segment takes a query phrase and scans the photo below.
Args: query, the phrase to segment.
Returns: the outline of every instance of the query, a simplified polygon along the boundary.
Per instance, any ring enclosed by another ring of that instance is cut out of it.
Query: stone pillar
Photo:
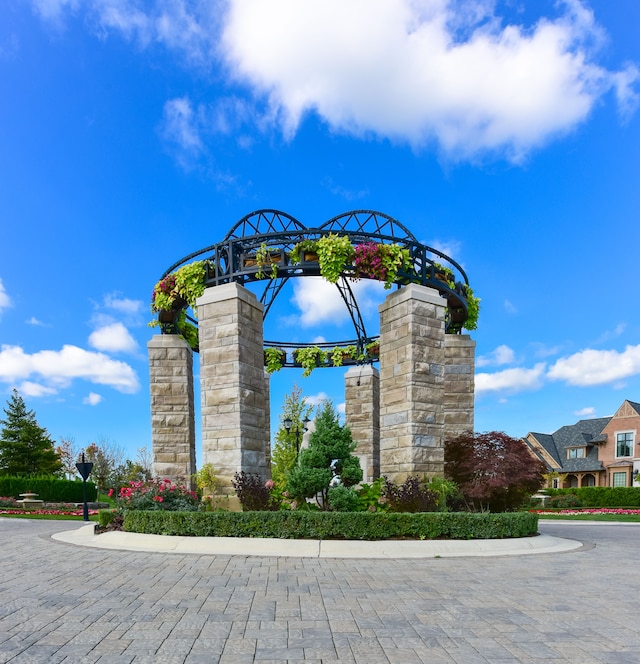
[[[357,443],[357,447],[354,453],[359,457],[363,473],[363,482],[370,483],[380,475],[380,463],[379,388],[379,371],[371,365],[350,367],[345,375],[345,406],[346,424],[350,428],[353,438]]]
[[[270,384],[271,374],[264,370],[265,392],[265,418],[264,429],[267,433],[265,444],[265,473],[264,475],[265,479],[271,479],[271,440],[270,417]]]
[[[443,423],[445,340],[444,324],[446,302],[435,289],[412,284],[389,295],[379,308],[381,317],[380,354],[380,472],[398,484],[411,475],[444,476]]]
[[[474,430],[474,389],[475,351],[476,343],[467,335],[460,335],[446,334],[445,338],[444,399],[444,440],[455,437],[465,432]]]
[[[150,370],[150,384],[152,433],[153,477],[166,478],[185,483],[192,489],[193,476],[196,471],[193,367],[193,353],[188,344],[179,335],[153,335],[148,344],[148,350]]]
[[[263,308],[254,294],[236,283],[208,288],[196,303],[198,308],[202,418],[203,462],[213,464],[220,486],[220,494],[230,496],[230,508],[237,508],[238,504],[231,482],[236,472],[244,471],[266,478],[266,449],[269,444],[268,409],[264,377]]]

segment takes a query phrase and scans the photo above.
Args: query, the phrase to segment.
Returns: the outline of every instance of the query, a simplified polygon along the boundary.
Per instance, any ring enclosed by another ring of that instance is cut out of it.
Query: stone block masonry
[[[363,472],[363,482],[370,483],[380,475],[379,382],[379,373],[378,369],[370,365],[350,367],[345,376],[345,409],[346,423],[351,431],[353,440],[357,442],[357,447],[354,454],[360,458],[361,465]]]
[[[465,432],[474,430],[474,388],[475,354],[476,343],[467,335],[453,335],[447,334],[445,338],[444,399],[444,440],[455,437]]]
[[[434,289],[412,284],[389,295],[379,308],[381,319],[380,352],[380,471],[393,482],[402,483],[409,475],[444,476],[444,449],[443,444],[444,422],[443,404],[444,400],[445,336],[444,326],[446,302]]]
[[[199,324],[200,373],[202,420],[203,463],[211,463],[215,467],[222,493],[228,495],[233,505],[235,497],[231,483],[236,472],[245,471],[267,479],[267,463],[270,440],[268,391],[264,373],[263,308],[253,293],[235,283],[208,288],[197,302]]]
[[[196,471],[193,370],[193,353],[188,344],[179,336],[157,334],[147,343],[150,369],[150,390],[153,450],[153,473],[155,477],[169,478],[176,482],[185,483],[192,489],[193,476]]]

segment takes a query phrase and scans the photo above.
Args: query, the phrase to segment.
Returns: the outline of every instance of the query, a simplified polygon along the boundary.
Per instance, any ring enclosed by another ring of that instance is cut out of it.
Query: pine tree
[[[277,486],[284,487],[287,475],[295,465],[297,457],[296,440],[296,431],[301,441],[305,426],[304,420],[308,418],[312,411],[312,406],[308,405],[302,394],[302,389],[294,385],[292,392],[286,395],[280,419],[280,426],[275,436],[276,442],[272,451],[272,478]],[[285,419],[290,419],[292,423],[288,433],[284,424]]]
[[[6,420],[0,420],[2,427],[0,431],[0,474],[6,475],[27,474],[34,474],[53,475],[58,474],[62,468],[59,456],[54,449],[54,443],[46,430],[37,424],[34,411],[27,409],[24,401],[15,388],[5,410]]]
[[[356,446],[349,428],[340,424],[338,416],[331,401],[325,401],[319,407],[315,422],[315,429],[310,436],[309,447],[301,450],[298,463],[287,476],[287,488],[290,494],[298,498],[316,498],[320,506],[326,510],[331,509],[330,501],[331,497],[330,489],[335,483],[348,489],[362,480],[363,475],[358,457],[352,454]]]

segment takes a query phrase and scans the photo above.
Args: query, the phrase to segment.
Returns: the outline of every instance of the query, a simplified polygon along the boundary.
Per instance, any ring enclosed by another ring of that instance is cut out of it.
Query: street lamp
[[[296,437],[296,459],[299,453],[300,443],[300,428],[297,426],[295,431]],[[283,423],[288,435],[291,431],[293,421],[288,417],[283,420]],[[303,421],[303,433],[308,430],[307,426],[311,419],[305,417]]]
[[[86,462],[84,451],[81,456],[82,461],[76,463],[76,467],[81,475],[83,483],[83,521],[89,521],[86,488],[86,482],[90,474],[94,464],[90,462]]]

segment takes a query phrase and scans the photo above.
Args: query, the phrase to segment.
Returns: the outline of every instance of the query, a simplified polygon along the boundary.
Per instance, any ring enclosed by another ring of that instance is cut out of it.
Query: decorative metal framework
[[[395,283],[396,289],[413,282],[436,289],[447,301],[446,332],[459,334],[468,316],[467,294],[468,278],[461,266],[441,251],[418,242],[414,235],[399,221],[383,213],[369,210],[355,210],[341,214],[316,227],[308,227],[287,213],[269,208],[250,213],[238,221],[220,242],[192,253],[175,263],[165,271],[161,278],[195,259],[207,261],[206,287],[234,282],[244,285],[251,283],[259,287],[264,284],[259,300],[263,304],[265,319],[278,295],[289,279],[321,275],[318,261],[289,262],[289,254],[296,244],[307,239],[316,240],[328,234],[347,236],[353,245],[371,242],[386,244],[395,243],[409,251],[412,268],[399,271]],[[266,341],[264,345],[292,349],[313,345],[332,349],[355,344],[361,351],[376,338],[367,335],[362,316],[349,282],[354,278],[353,266],[347,266],[336,285],[352,320],[356,338],[352,340],[318,344],[293,344],[289,342]],[[255,259],[258,250],[267,247],[271,263],[266,266]],[[453,280],[439,276],[440,266],[448,268],[454,276]],[[161,323],[162,333],[177,333],[174,325]],[[293,362],[285,361],[285,366],[297,366]],[[197,325],[197,321],[190,317],[190,321]],[[367,357],[367,363],[376,359]]]

